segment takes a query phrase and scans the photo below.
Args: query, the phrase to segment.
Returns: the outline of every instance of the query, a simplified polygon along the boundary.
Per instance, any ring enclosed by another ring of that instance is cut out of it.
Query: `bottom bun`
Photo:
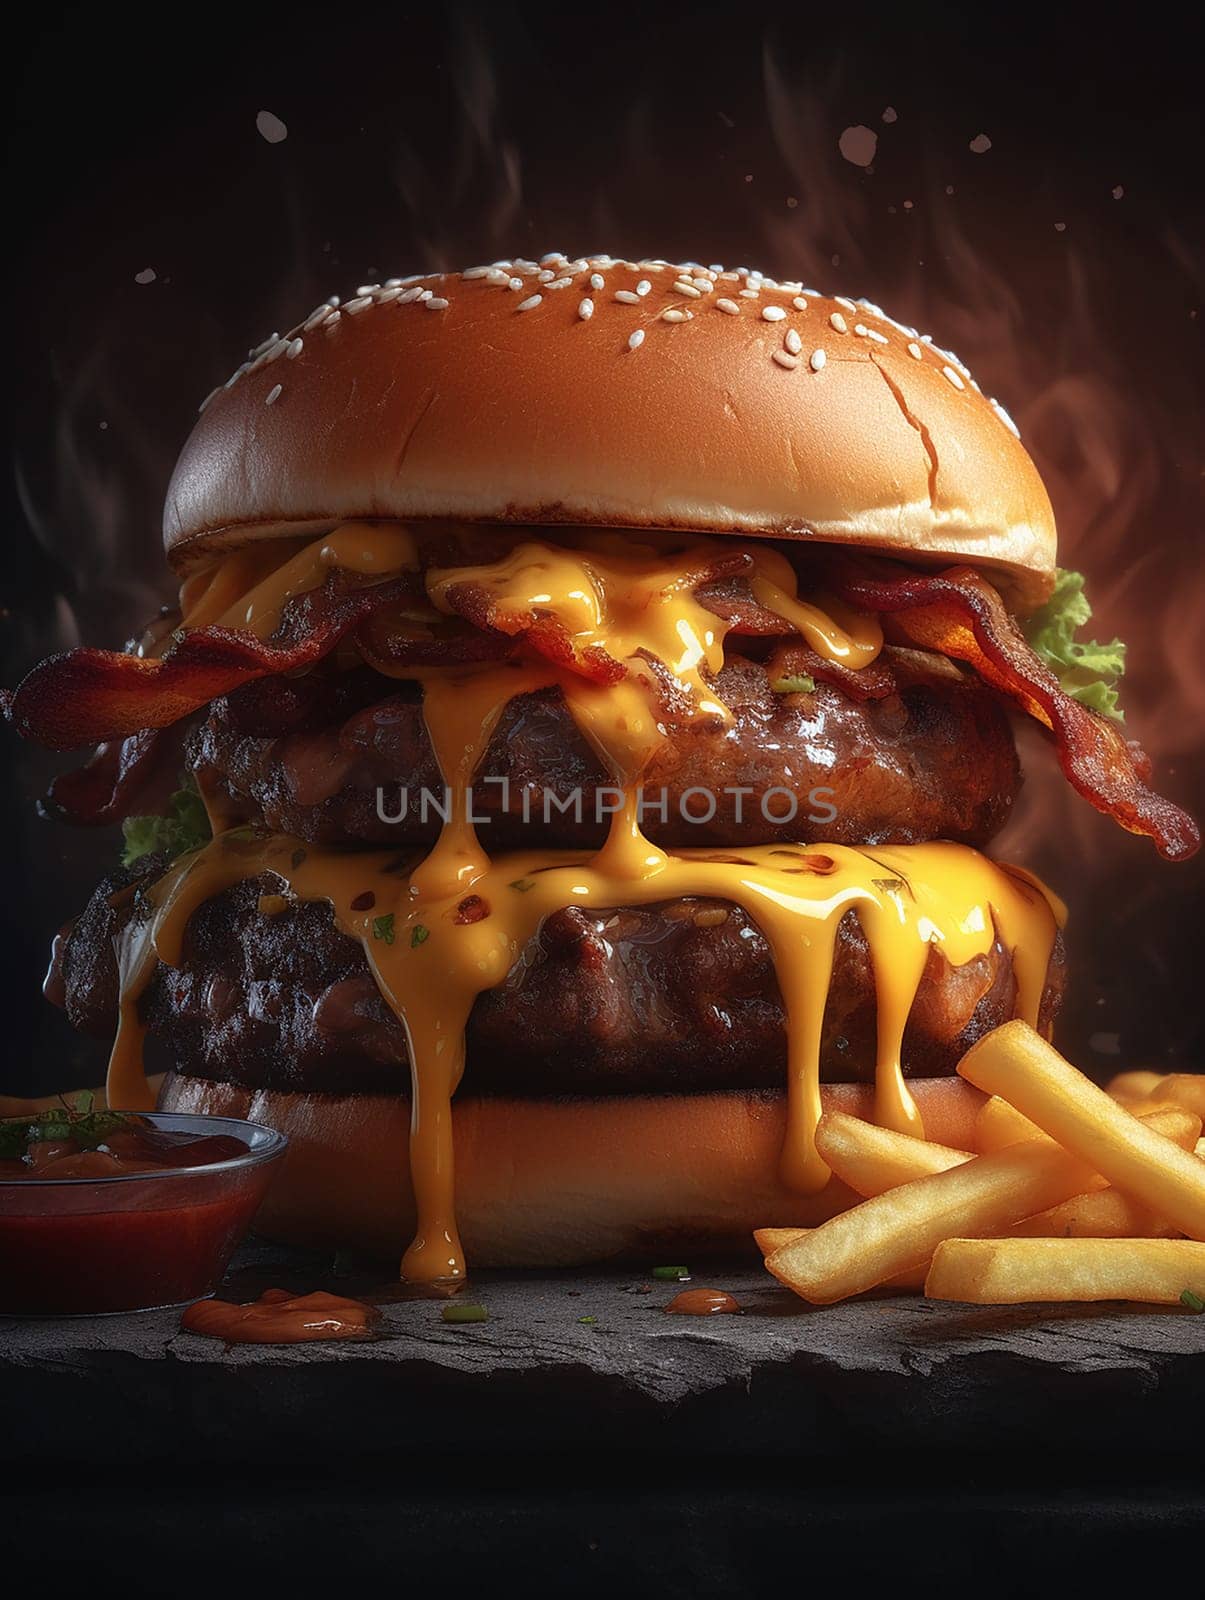
[[[555,1100],[487,1098],[457,1100],[454,1109],[457,1215],[467,1259],[478,1266],[563,1267],[638,1257],[647,1263],[667,1250],[750,1254],[755,1226],[813,1226],[855,1203],[859,1197],[834,1178],[819,1194],[801,1195],[783,1187],[776,1172],[785,1129],[785,1094],[725,1093]],[[400,1256],[415,1228],[408,1164],[409,1101],[392,1095],[332,1096],[256,1090],[169,1073],[160,1095],[160,1110],[241,1117],[288,1134],[291,1147],[257,1218],[256,1230],[266,1238],[297,1245],[341,1247]],[[970,1149],[974,1118],[985,1097],[958,1077],[911,1080],[929,1140]],[[823,1107],[865,1117],[872,1114],[873,1087],[861,1083],[822,1086]]]

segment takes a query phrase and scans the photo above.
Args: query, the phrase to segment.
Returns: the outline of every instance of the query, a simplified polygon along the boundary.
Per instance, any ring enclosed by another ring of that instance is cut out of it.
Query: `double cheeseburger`
[[[113,1038],[110,1103],[150,1106],[145,1071],[165,1067],[160,1107],[249,1117],[287,1132],[292,1150],[260,1223],[279,1239],[401,1251],[407,1277],[441,1279],[475,1264],[567,1265],[682,1246],[743,1246],[755,1224],[813,1224],[852,1202],[818,1157],[812,1134],[827,1105],[964,1146],[979,1096],[954,1070],[975,1039],[1015,1015],[1049,1031],[1064,983],[1061,904],[1030,873],[982,854],[1008,817],[1020,780],[1011,722],[1033,718],[1082,797],[1175,860],[1197,848],[1192,821],[1147,789],[1145,760],[1115,720],[1119,649],[1073,639],[1086,610],[1077,575],[1057,574],[1051,504],[1010,420],[955,357],[876,308],[749,271],[557,255],[365,286],[263,344],[205,404],[168,488],[163,535],[180,600],[123,654],[83,648],[43,661],[6,701],[18,731],[58,750],[100,745],[86,766],[57,780],[49,805],[74,823],[124,822],[125,861],[58,940],[47,989],[79,1029]]]

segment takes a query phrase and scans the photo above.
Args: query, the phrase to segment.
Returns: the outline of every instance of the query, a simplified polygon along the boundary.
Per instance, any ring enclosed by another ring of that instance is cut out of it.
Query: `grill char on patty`
[[[505,984],[478,997],[470,1019],[462,1094],[571,1095],[782,1088],[785,1082],[786,1021],[770,952],[756,925],[741,909],[713,900],[693,899],[599,913],[570,908],[548,918]],[[271,916],[259,911],[259,897],[279,890],[279,881],[266,874],[208,900],[189,922],[181,969],[159,968],[141,1003],[152,1043],[180,1073],[255,1087],[347,1094],[408,1091],[404,1036],[377,989],[359,944],[339,932],[325,903],[298,903]],[[970,1043],[1014,1014],[1015,984],[1010,956],[997,939],[989,952],[958,969],[932,951],[904,1039],[904,1074],[917,1077],[950,1075]],[[93,1034],[111,1035],[116,1021],[117,975],[111,936],[131,916],[143,915],[133,887],[164,870],[157,860],[140,876],[120,873],[100,886],[64,946],[60,988],[72,1023]],[[854,913],[841,921],[820,1056],[825,1081],[859,1081],[873,1077],[875,1030],[874,983],[867,946]],[[1043,1026],[1056,1012],[1064,981],[1061,939],[1055,948],[1042,1008]]]
[[[1021,778],[1008,718],[991,692],[969,678],[920,670],[897,651],[892,671],[896,687],[881,698],[856,701],[831,685],[787,697],[772,690],[765,665],[739,656],[724,666],[715,688],[735,717],[729,728],[712,719],[674,726],[642,782],[651,797],[666,791],[667,819],[647,811],[645,832],[664,848],[804,841],[849,844],[907,844],[942,838],[981,847],[1005,824]],[[233,820],[261,822],[314,844],[431,845],[440,825],[434,807],[420,815],[420,792],[442,793],[442,783],[424,726],[419,688],[364,671],[258,681],[215,703],[188,743],[188,763]],[[514,697],[507,705],[481,765],[473,801],[490,852],[521,848],[593,849],[603,844],[606,823],[597,819],[595,791],[613,782],[573,722],[559,689]],[[543,803],[546,789],[562,804],[581,791],[581,820]],[[693,788],[686,810],[701,819],[715,796],[714,818],[684,822],[680,797]],[[378,816],[377,786],[386,818],[399,815],[404,784],[408,809],[400,822]],[[796,796],[797,816],[789,820],[789,799],[781,792],[760,803],[775,788]],[[486,776],[508,780],[507,811],[500,786],[479,781]],[[530,823],[520,815],[524,790],[530,795]],[[723,791],[742,786],[752,791],[739,800]]]

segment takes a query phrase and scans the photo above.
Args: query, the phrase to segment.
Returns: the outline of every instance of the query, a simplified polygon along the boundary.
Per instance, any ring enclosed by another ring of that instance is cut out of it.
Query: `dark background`
[[[1129,729],[1148,744],[1166,792],[1203,810],[1202,575],[1200,325],[1203,266],[1199,22],[1085,7],[1025,9],[528,6],[488,7],[40,7],[10,33],[9,319],[13,359],[13,503],[7,520],[3,681],[12,684],[44,652],[80,641],[117,646],[169,595],[157,524],[168,473],[200,400],[270,329],[290,326],[322,297],[383,276],[553,249],[742,263],[878,302],[956,350],[1018,419],[1057,504],[1064,563],[1087,569],[1101,634],[1130,642]],[[1068,794],[1046,750],[1031,742],[1025,803],[998,850],[1038,869],[1071,901],[1072,988],[1059,1039],[1086,1067],[1104,1074],[1123,1065],[1205,1066],[1200,997],[1199,862],[1172,868]],[[77,1038],[37,994],[50,934],[78,909],[117,849],[113,833],[77,833],[37,820],[33,801],[61,762],[5,736],[4,1018],[9,1044],[0,1089],[27,1093],[100,1080],[104,1049]],[[855,125],[878,135],[870,167],[847,161],[838,142]],[[275,144],[256,130],[261,110],[288,128]]]

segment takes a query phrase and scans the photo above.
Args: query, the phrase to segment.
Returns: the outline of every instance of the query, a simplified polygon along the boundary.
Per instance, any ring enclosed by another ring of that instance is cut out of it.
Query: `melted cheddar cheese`
[[[788,1022],[787,1125],[781,1172],[788,1186],[815,1191],[829,1179],[813,1139],[820,1112],[819,1054],[838,925],[849,911],[857,915],[871,953],[878,1007],[875,1114],[881,1125],[919,1134],[924,1130],[900,1068],[902,1038],[927,960],[935,947],[955,966],[985,954],[998,937],[1014,958],[1018,1015],[1035,1024],[1062,908],[1034,878],[948,842],[878,848],[754,846],[722,855],[704,850],[662,851],[640,830],[639,779],[663,735],[649,662],[669,673],[691,716],[728,718],[713,686],[724,659],[724,623],[701,606],[681,575],[710,545],[701,539],[675,552],[615,535],[588,534],[563,545],[528,539],[492,565],[427,570],[427,594],[438,611],[456,584],[472,583],[487,592],[501,624],[536,616],[554,619],[578,653],[600,648],[628,670],[620,682],[601,683],[519,646],[514,663],[393,671],[422,682],[426,726],[452,805],[436,847],[413,871],[399,873],[396,852],[320,850],[290,837],[237,828],[176,863],[150,891],[150,918],[131,922],[122,938],[120,1026],[110,1066],[110,1104],[146,1106],[138,1001],[158,962],[179,966],[189,917],[205,900],[250,877],[274,873],[286,898],[329,902],[338,928],[361,943],[382,994],[403,1024],[409,1045],[412,1105],[410,1155],[419,1229],[401,1265],[404,1277],[423,1280],[463,1276],[465,1265],[456,1227],[451,1104],[463,1070],[465,1027],[476,996],[504,981],[547,916],[570,905],[597,911],[701,895],[739,904],[759,926],[772,952]],[[465,797],[503,710],[512,696],[559,685],[577,723],[604,761],[622,798],[604,847],[592,856],[547,851],[489,855],[469,818]],[[291,553],[270,572],[263,546],[231,557],[192,584],[182,598],[185,628],[215,621],[269,635],[289,598],[317,585],[335,567],[382,577],[417,565],[415,535],[393,524],[350,524]],[[799,599],[791,565],[774,549],[749,543],[749,586],[760,603],[779,614],[820,653],[855,669],[873,661],[883,642],[877,621],[820,598]],[[469,894],[485,905],[468,920],[459,911]]]

